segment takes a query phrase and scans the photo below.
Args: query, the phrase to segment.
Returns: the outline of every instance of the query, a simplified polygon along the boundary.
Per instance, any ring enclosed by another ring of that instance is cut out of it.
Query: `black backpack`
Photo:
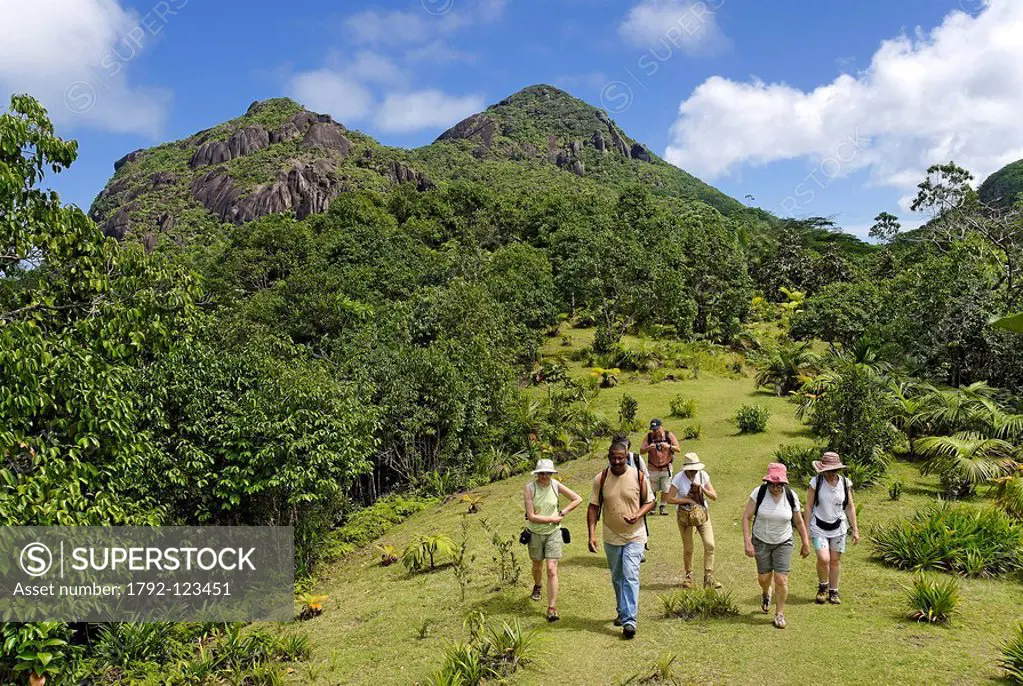
[[[751,531],[756,520],[759,509],[765,497],[768,490],[768,485],[765,483],[759,487],[756,499],[755,507],[751,524]],[[785,492],[789,505],[793,512],[796,512],[795,495],[786,483],[785,488]]]

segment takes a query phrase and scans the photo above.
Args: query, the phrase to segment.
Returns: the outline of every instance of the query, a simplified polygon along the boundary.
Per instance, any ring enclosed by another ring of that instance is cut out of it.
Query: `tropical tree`
[[[922,474],[939,474],[945,493],[950,497],[962,497],[972,495],[978,487],[1008,473],[1015,468],[1015,448],[1004,440],[986,437],[979,433],[966,431],[950,436],[934,436],[918,439],[915,443],[915,448],[921,455],[931,458],[922,466]]]
[[[801,344],[793,342],[787,342],[752,357],[758,368],[756,379],[756,387],[772,386],[778,396],[788,395],[798,390],[812,378],[818,358],[811,350],[809,342]]]

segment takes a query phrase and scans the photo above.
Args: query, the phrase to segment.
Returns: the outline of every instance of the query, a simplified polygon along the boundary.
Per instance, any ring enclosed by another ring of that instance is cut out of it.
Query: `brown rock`
[[[224,221],[233,221],[235,205],[239,199],[240,193],[234,185],[233,179],[221,169],[215,169],[193,180],[190,189],[194,198]]]
[[[413,183],[419,191],[425,191],[436,187],[434,183],[424,174],[415,170],[403,163],[396,161],[392,161],[388,169],[387,174],[393,183],[399,184],[404,183]]]
[[[246,127],[234,133],[228,142],[228,147],[230,154],[230,159],[235,159],[250,154],[268,146],[270,143],[270,137],[264,126],[258,126]]]
[[[647,162],[651,162],[652,158],[649,152],[645,147],[638,143],[636,143],[631,147],[631,158]]]
[[[221,141],[209,141],[201,144],[192,157],[190,161],[190,167],[194,168],[231,161],[231,153],[227,144]]]
[[[317,117],[313,112],[303,111],[293,116],[290,122],[297,128],[300,133],[304,135],[313,124],[317,122]]]
[[[301,137],[301,133],[298,128],[294,123],[289,121],[284,123],[276,130],[270,134],[270,140],[271,144],[275,144],[289,141]]]
[[[607,145],[604,137],[601,132],[595,132],[593,138],[593,144],[596,149],[601,152],[607,152]]]
[[[346,156],[350,154],[352,146],[351,141],[344,136],[342,127],[332,123],[317,122],[310,126],[303,139],[300,147],[307,148],[316,147],[338,151]]]
[[[118,160],[114,164],[115,173],[120,170],[120,168],[126,164],[134,162],[143,156],[145,152],[143,149],[139,149],[128,154]]]
[[[575,160],[571,166],[571,171],[579,176],[585,176],[585,166],[581,160]]]
[[[437,140],[452,140],[477,139],[481,141],[483,146],[488,149],[492,146],[494,138],[497,132],[497,123],[487,115],[480,113],[467,118],[439,136]]]
[[[122,207],[103,225],[103,233],[118,240],[122,240],[131,229],[130,213],[137,209],[137,205],[133,203]]]

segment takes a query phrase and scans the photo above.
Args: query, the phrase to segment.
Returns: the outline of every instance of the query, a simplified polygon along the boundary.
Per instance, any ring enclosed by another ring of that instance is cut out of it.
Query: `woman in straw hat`
[[[715,548],[714,535],[709,513],[708,500],[717,500],[718,495],[712,484],[703,464],[696,453],[685,453],[681,470],[673,479],[665,500],[667,503],[678,505],[676,517],[683,543],[683,555],[685,576],[683,582],[683,588],[691,588],[693,584],[692,572],[694,549],[693,529],[699,533],[703,544],[704,554],[704,588],[720,588],[721,584],[713,578]]]
[[[809,556],[810,544],[805,523],[801,515],[798,497],[788,486],[787,469],[783,463],[770,463],[762,485],[752,491],[743,515],[742,524],[746,555],[756,559],[759,584],[762,590],[761,611],[767,614],[770,610],[772,580],[776,607],[774,626],[780,629],[785,628],[784,608],[788,593],[788,578],[794,546],[793,538],[794,528],[798,530],[802,542],[800,554],[804,558]]]
[[[840,604],[839,590],[840,560],[845,550],[847,533],[851,533],[853,543],[858,544],[859,534],[853,497],[852,482],[840,472],[846,468],[836,452],[824,452],[821,460],[812,462],[817,474],[810,482],[807,494],[807,507],[804,516],[817,559],[818,586],[816,603]]]
[[[547,620],[553,622],[559,619],[556,604],[559,585],[558,574],[558,561],[562,556],[563,537],[560,524],[564,517],[581,504],[583,498],[552,477],[557,472],[551,459],[539,459],[533,472],[534,478],[525,485],[524,493],[525,509],[529,536],[528,549],[531,560],[534,585],[531,598],[538,601],[542,596],[542,572],[546,561],[548,585],[548,599]],[[560,494],[571,500],[566,507],[559,509],[559,498]]]

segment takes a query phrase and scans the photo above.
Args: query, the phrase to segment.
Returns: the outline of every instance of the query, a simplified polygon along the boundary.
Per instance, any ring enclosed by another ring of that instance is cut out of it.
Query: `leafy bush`
[[[470,622],[470,641],[450,645],[445,651],[444,664],[429,682],[435,686],[476,686],[491,680],[500,680],[509,676],[529,661],[532,646],[538,636],[537,629],[524,632],[516,618],[512,624],[504,623],[500,630],[484,626],[485,618],[481,615]]]
[[[637,400],[628,394],[622,396],[619,407],[619,424],[622,429],[627,429],[634,430],[637,424],[637,417],[639,405]]]
[[[788,478],[792,484],[799,484],[808,487],[809,480],[817,474],[811,463],[820,459],[821,451],[817,446],[783,445],[776,450],[774,454],[775,461],[784,464],[787,469]]]
[[[107,624],[100,628],[93,650],[93,655],[108,665],[125,668],[144,662],[163,663],[171,657],[171,639],[174,633],[174,626],[169,623],[156,623],[122,624]]]
[[[1007,678],[1016,684],[1023,684],[1023,623],[1016,628],[1014,636],[1002,644],[1001,650],[1002,654],[1002,658],[998,664],[1006,674]]]
[[[736,420],[740,433],[759,433],[765,431],[770,414],[769,410],[763,406],[757,405],[752,406],[746,405],[737,410]]]
[[[739,614],[739,610],[731,598],[730,592],[724,592],[714,589],[684,589],[661,597],[666,617],[677,617],[687,620],[730,616]]]
[[[7,677],[3,683],[12,683],[21,678],[21,674],[25,672],[43,677],[60,674],[66,661],[66,652],[70,633],[66,625],[58,622],[41,622],[21,624],[3,622],[0,626],[0,677]]]
[[[446,558],[452,558],[456,552],[456,544],[447,536],[442,534],[422,535],[407,547],[403,554],[402,562],[406,569],[411,573],[435,569],[438,563]]]
[[[357,511],[351,515],[343,526],[331,533],[323,557],[328,560],[336,560],[365,546],[384,535],[386,532],[412,515],[435,503],[436,499],[394,495],[380,498],[372,505]]]
[[[699,440],[702,434],[702,426],[698,423],[685,426],[683,430],[683,436],[685,440]]]
[[[910,608],[910,618],[919,621],[925,621],[929,623],[949,623],[959,601],[960,594],[957,580],[953,578],[943,580],[931,579],[921,574],[914,579],[912,587],[908,589],[907,597]]]
[[[885,564],[900,569],[933,570],[975,577],[991,577],[1023,569],[1023,526],[998,509],[988,508],[980,510],[965,504],[937,503],[916,514],[911,520],[894,522],[878,528],[871,537],[874,548],[873,555]]]
[[[890,500],[894,501],[898,501],[901,497],[903,489],[903,485],[901,481],[895,480],[890,486],[888,492]]]
[[[676,395],[670,401],[671,416],[677,417],[685,419],[694,417],[696,413],[696,400],[691,398],[686,398],[680,395]]]

